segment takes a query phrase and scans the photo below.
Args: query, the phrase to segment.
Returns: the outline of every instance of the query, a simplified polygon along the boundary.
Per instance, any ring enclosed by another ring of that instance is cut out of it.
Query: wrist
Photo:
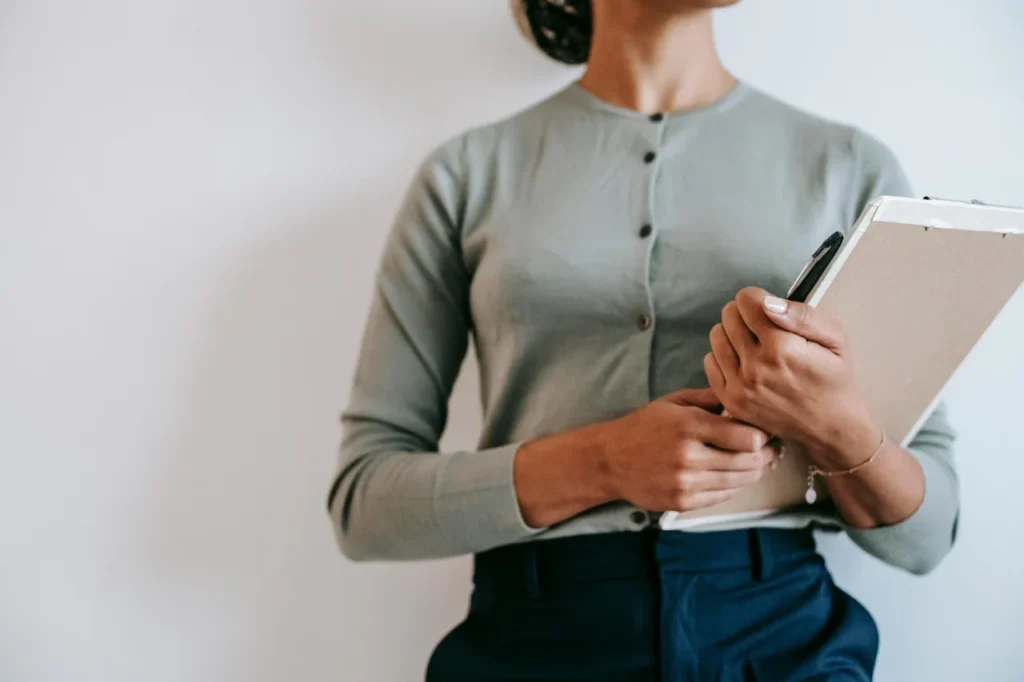
[[[613,501],[621,498],[621,493],[618,487],[614,463],[615,449],[608,446],[608,439],[604,437],[602,423],[583,429],[575,446],[571,449],[576,471],[590,493],[604,503]]]
[[[610,461],[603,456],[599,433],[592,433],[594,426],[525,443],[519,448],[514,461],[513,481],[522,516],[528,525],[535,528],[547,527],[595,506],[617,499],[611,476]]]
[[[828,437],[811,449],[810,456],[818,466],[827,471],[840,471],[849,469],[862,463],[874,453],[878,448],[882,432],[882,427],[869,416],[859,416],[843,420],[830,430]]]

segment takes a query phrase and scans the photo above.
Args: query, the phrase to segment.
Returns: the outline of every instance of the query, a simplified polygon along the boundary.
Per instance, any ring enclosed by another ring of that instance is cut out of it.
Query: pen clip
[[[799,301],[804,301],[827,268],[842,242],[844,238],[842,232],[836,231],[823,241],[802,269],[787,293],[787,299]]]

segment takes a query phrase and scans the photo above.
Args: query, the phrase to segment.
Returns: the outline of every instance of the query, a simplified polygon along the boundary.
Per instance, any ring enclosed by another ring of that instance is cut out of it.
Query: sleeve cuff
[[[868,529],[858,529],[847,527],[847,533],[856,544],[877,558],[915,574],[922,575],[934,569],[952,546],[955,534],[958,509],[955,478],[947,466],[931,457],[921,456],[911,451],[921,466],[925,483],[925,493],[923,501],[915,512],[905,520],[894,525]]]
[[[520,542],[543,530],[528,526],[522,516],[514,485],[514,460],[521,442],[474,452],[462,452],[445,456],[445,462],[436,479],[433,505],[437,523],[447,541],[461,553],[480,551],[502,545]]]

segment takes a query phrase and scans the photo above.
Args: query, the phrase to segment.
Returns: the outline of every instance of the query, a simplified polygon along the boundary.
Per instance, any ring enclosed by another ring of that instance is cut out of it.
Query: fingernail
[[[773,296],[766,296],[763,301],[763,305],[768,312],[779,314],[785,314],[788,309],[788,302],[784,299]]]

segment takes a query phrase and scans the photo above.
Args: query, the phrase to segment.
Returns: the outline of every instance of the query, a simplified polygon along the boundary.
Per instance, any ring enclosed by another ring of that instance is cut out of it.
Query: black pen
[[[844,237],[842,232],[836,231],[824,240],[801,271],[787,294],[788,301],[804,302],[816,286],[838,252],[843,242]]]

